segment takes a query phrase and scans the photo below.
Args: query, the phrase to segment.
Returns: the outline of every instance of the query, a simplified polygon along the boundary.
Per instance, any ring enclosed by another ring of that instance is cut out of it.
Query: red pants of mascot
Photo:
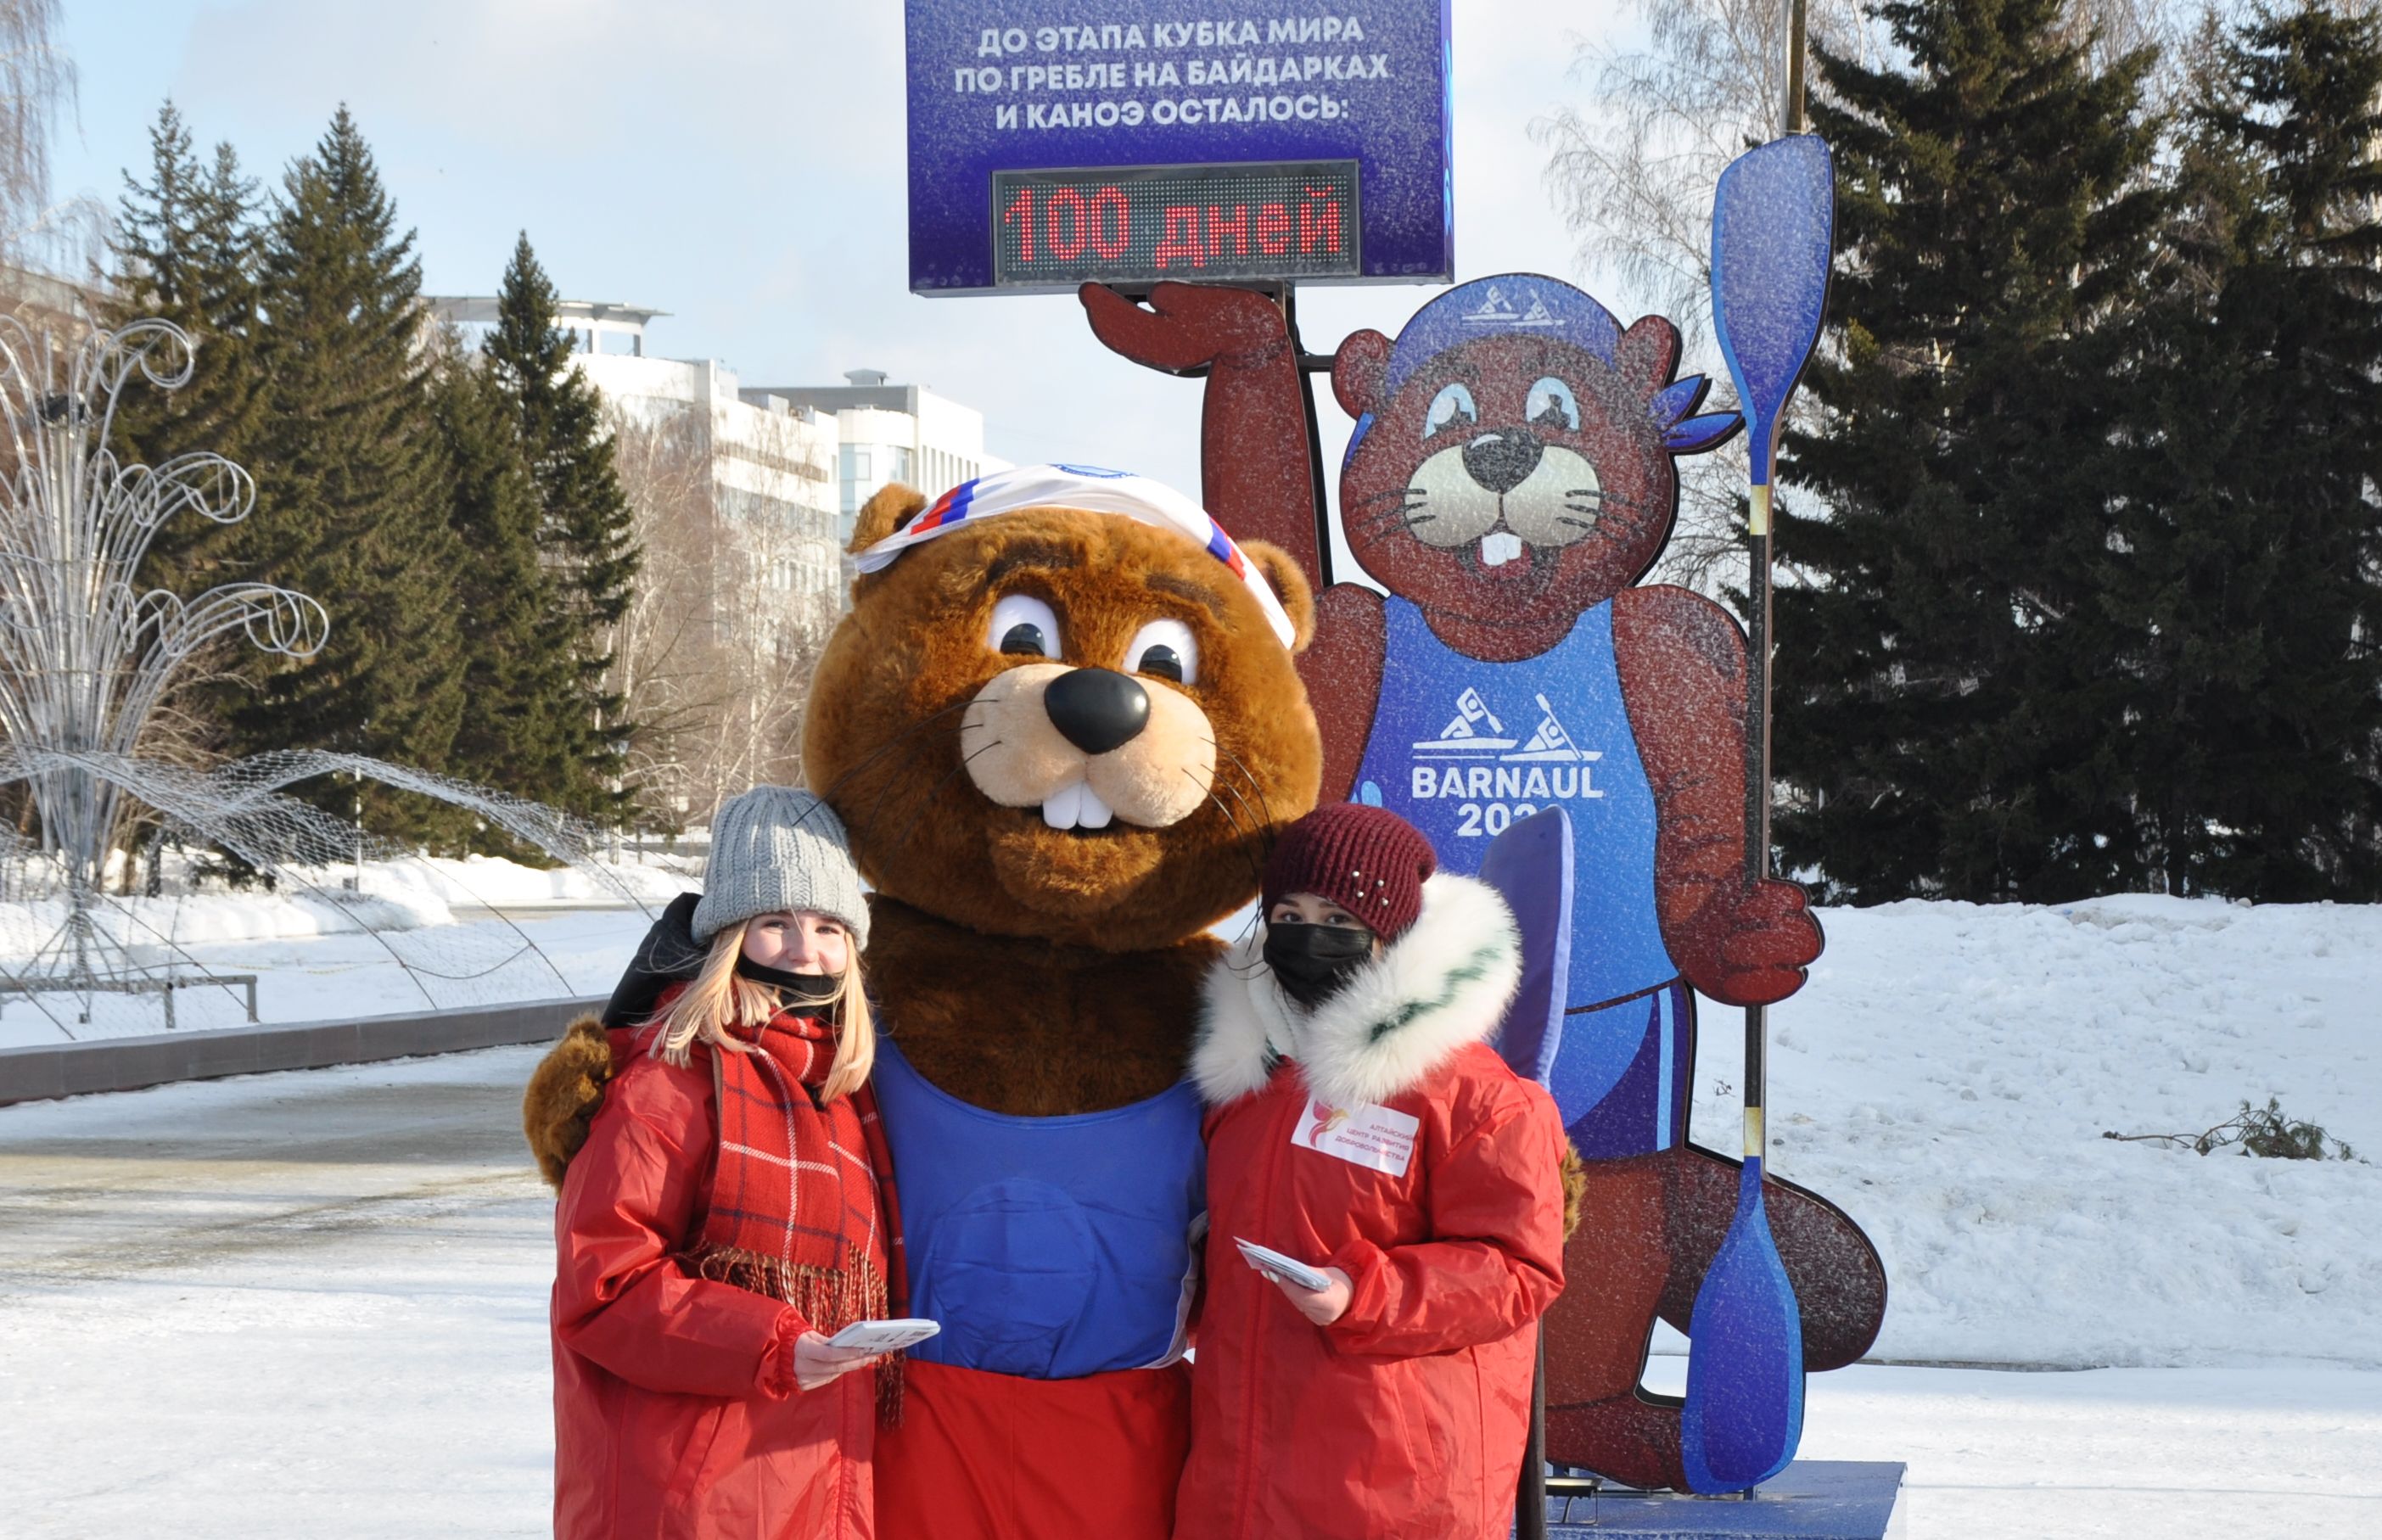
[[[1038,1380],[915,1361],[908,1367],[901,1424],[882,1431],[875,1456],[879,1540],[1049,1540],[1076,1536],[1112,1540],[1165,1540],[1172,1529],[1175,1489],[1189,1443],[1188,1366],[1122,1371],[1062,1380]]]

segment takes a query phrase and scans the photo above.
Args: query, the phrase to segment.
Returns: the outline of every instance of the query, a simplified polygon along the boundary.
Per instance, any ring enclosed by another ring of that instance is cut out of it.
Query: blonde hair
[[[651,1051],[665,1062],[682,1068],[690,1062],[692,1045],[699,1040],[720,1051],[752,1053],[752,1045],[733,1035],[730,1028],[759,1026],[772,1019],[781,1007],[775,992],[737,973],[748,921],[724,928],[715,938],[698,976],[655,1019],[661,1028]],[[849,1094],[866,1082],[874,1066],[876,1035],[862,981],[858,949],[855,944],[835,996],[817,1004],[817,1013],[837,1023],[837,1050],[819,1093],[823,1102]]]

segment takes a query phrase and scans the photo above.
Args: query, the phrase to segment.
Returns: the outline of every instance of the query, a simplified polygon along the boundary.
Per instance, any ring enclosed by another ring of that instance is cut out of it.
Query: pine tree
[[[154,317],[177,324],[191,337],[195,350],[191,380],[178,390],[162,392],[136,380],[121,399],[110,443],[119,458],[157,465],[178,454],[207,449],[240,461],[259,414],[261,395],[254,351],[259,251],[254,183],[243,176],[230,145],[217,145],[211,164],[202,165],[178,109],[169,100],[151,129],[151,181],[138,182],[129,175],[111,248],[114,272],[100,318],[111,327]],[[142,571],[143,582],[186,594],[224,581],[239,564],[239,530],[184,517],[160,528]]]
[[[571,777],[548,791],[546,799],[575,813],[610,819],[625,813],[624,799],[609,788],[618,774],[617,744],[633,730],[621,717],[622,700],[605,684],[612,666],[611,629],[626,612],[640,557],[633,541],[632,512],[614,464],[614,449],[598,394],[571,359],[571,337],[557,324],[559,299],[523,232],[505,273],[498,299],[498,319],[483,344],[496,381],[511,404],[542,510],[541,541],[551,568],[560,574],[554,623],[576,648],[581,702],[569,749]]]
[[[2142,856],[2114,723],[2124,686],[2106,667],[2117,629],[2099,603],[2122,475],[2113,442],[2125,320],[2136,306],[2164,197],[2147,175],[2156,140],[2139,105],[2147,52],[2095,72],[2083,40],[2064,38],[2060,0],[1897,0],[1876,7],[1906,63],[1873,69],[1818,49],[1826,94],[1812,118],[1837,153],[1839,261],[1829,343],[1806,380],[1823,425],[1788,438],[1782,474],[1826,505],[1778,521],[1776,770],[1799,793],[1776,822],[1785,866],[1821,868],[1833,897],[1867,901],[1923,893],[1978,899],[2057,898],[2133,884]]]
[[[2209,25],[2180,157],[2182,197],[2167,245],[2177,255],[2145,324],[2134,490],[2124,529],[2134,568],[2120,595],[2140,642],[2130,759],[2167,888],[2271,900],[2382,898],[2382,786],[2375,758],[2382,737],[2382,515],[2371,489],[2382,452],[2382,196],[2381,27],[2318,0],[2253,13],[2229,30]]]
[[[248,527],[251,575],[312,593],[330,613],[329,642],[313,661],[268,672],[233,722],[244,750],[299,745],[359,752],[436,771],[446,766],[464,705],[455,577],[465,558],[448,524],[446,464],[431,409],[419,266],[355,121],[342,106],[315,150],[289,167],[264,240],[258,352],[265,381],[262,411],[248,454],[259,506]],[[449,839],[459,820],[419,801],[367,787],[364,820],[379,832],[401,838]],[[319,788],[327,807],[347,811],[348,788]]]
[[[469,620],[463,638],[465,711],[453,742],[449,768],[460,776],[526,798],[545,801],[579,773],[571,759],[582,727],[579,678],[570,637],[556,627],[555,582],[542,562],[538,541],[541,510],[508,399],[486,371],[450,336],[444,340],[433,384],[433,409],[446,460],[451,531],[469,556],[456,573],[457,602]],[[521,854],[483,831],[475,845],[491,853]]]

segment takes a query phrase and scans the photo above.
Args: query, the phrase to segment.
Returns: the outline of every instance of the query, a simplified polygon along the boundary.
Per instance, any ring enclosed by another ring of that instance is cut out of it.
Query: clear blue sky
[[[203,145],[227,139],[268,186],[346,102],[374,149],[403,220],[415,227],[430,292],[490,292],[522,227],[566,296],[651,305],[671,313],[651,329],[652,352],[723,360],[750,384],[835,383],[846,368],[877,367],[985,409],[992,452],[1016,459],[1070,458],[1133,467],[1196,490],[1198,385],[1142,372],[1096,345],[1071,298],[919,299],[906,291],[901,6],[882,0],[66,0],[64,43],[81,76],[79,123],[61,123],[53,169],[55,190],[117,200],[125,165],[146,166],[146,127],[170,93]],[[1529,268],[1572,275],[1574,242],[1553,210],[1527,125],[1573,94],[1570,34],[1626,26],[1617,3],[1561,6],[1521,0],[1455,0],[1458,276]],[[1307,343],[1321,350],[1361,324],[1393,331],[1430,291],[1387,287],[1319,291],[1301,304]],[[1346,432],[1325,394],[1328,453]]]

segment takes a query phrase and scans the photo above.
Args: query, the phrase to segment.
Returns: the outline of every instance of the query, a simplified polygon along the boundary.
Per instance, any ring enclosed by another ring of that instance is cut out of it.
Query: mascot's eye
[[[1553,377],[1541,377],[1530,386],[1526,401],[1526,420],[1535,424],[1578,432],[1579,415],[1573,392],[1564,381]]]
[[[1477,422],[1478,415],[1473,397],[1463,384],[1450,384],[1440,390],[1430,403],[1423,435],[1429,437],[1450,428]]]
[[[1197,681],[1197,652],[1196,641],[1188,626],[1179,619],[1155,619],[1140,628],[1124,654],[1126,667],[1130,672],[1169,679],[1180,684],[1191,684]]]
[[[988,629],[988,646],[1001,654],[1055,658],[1061,654],[1061,631],[1055,613],[1047,602],[1028,594],[1011,593],[996,602]]]

